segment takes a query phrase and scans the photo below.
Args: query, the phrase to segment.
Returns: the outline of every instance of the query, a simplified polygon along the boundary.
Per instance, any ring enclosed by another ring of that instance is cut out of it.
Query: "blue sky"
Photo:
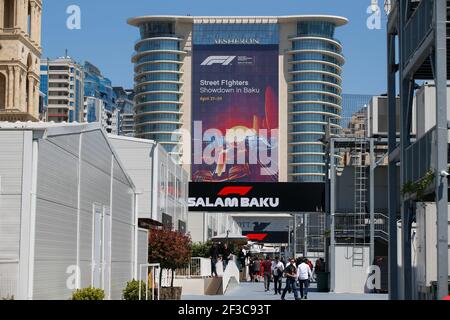
[[[209,0],[44,0],[42,44],[44,50],[43,57],[55,58],[64,55],[66,48],[70,56],[79,61],[87,60],[98,66],[105,76],[109,77],[115,86],[133,87],[133,69],[130,61],[133,50],[134,43],[138,38],[138,30],[126,24],[128,18],[141,15],[175,14],[180,15],[265,15],[324,14],[344,16],[351,21],[348,25],[339,29],[336,36],[343,44],[347,62],[344,68],[344,93],[367,94],[378,94],[386,92],[386,39],[385,28],[386,18],[383,13],[382,30],[369,30],[365,24],[369,16],[366,12],[371,0],[229,0],[223,1]],[[81,30],[69,30],[66,26],[67,15],[66,10],[69,5],[78,5],[81,9]]]

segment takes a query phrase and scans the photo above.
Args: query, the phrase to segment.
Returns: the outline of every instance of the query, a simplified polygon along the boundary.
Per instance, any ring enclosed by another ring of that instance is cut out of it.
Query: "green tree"
[[[160,230],[156,229],[149,232],[149,263],[159,263],[162,269],[168,269],[172,271],[172,275],[171,288],[173,288],[174,274],[176,269],[181,268],[186,268],[190,263],[192,255],[192,242],[190,237],[179,232],[168,230]],[[161,282],[162,272],[160,272],[160,284]]]

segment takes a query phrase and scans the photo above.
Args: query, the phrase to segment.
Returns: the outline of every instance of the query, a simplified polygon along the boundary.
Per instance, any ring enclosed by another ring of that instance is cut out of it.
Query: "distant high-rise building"
[[[344,129],[347,128],[350,122],[355,114],[360,112],[363,108],[367,107],[371,100],[374,95],[364,94],[342,94],[342,116],[341,125]]]
[[[47,59],[41,60],[41,80],[40,91],[44,94],[45,116],[43,117],[45,121],[62,122],[83,122],[83,100],[84,96],[83,79],[83,71],[82,66],[73,59],[67,56],[51,60]]]
[[[84,120],[90,123],[95,122],[99,122],[107,132],[112,133],[113,131],[113,119],[116,108],[116,97],[110,80],[102,75],[101,71],[95,66],[89,62],[85,62],[83,67],[84,73]]]
[[[278,137],[266,139],[271,150],[279,156],[275,166],[268,168],[261,163],[253,166],[239,165],[216,166],[203,163],[193,164],[191,168],[193,181],[216,181],[243,180],[305,182],[324,183],[327,174],[326,161],[326,147],[323,140],[330,122],[334,135],[341,130],[342,92],[342,72],[345,61],[342,44],[336,38],[336,30],[348,22],[344,17],[317,15],[291,15],[287,16],[249,16],[245,17],[227,16],[145,16],[133,18],[127,22],[140,30],[140,38],[134,47],[136,52],[132,58],[135,73],[136,137],[158,141],[172,156],[189,158],[196,142],[201,141],[203,150],[207,148],[204,138],[197,135],[196,126],[202,125],[198,132],[207,136],[214,130],[223,134],[243,128],[258,131],[265,130],[271,133],[278,129]],[[192,141],[184,141],[186,132],[191,133]]]
[[[2,0],[0,3],[0,55],[0,121],[37,121],[39,118],[39,63],[41,52],[41,32],[42,0]]]
[[[134,127],[135,123],[135,116],[134,107],[135,105],[133,100],[134,96],[134,90],[127,90],[121,87],[114,87],[114,91],[116,95],[117,117],[116,115],[117,123],[117,134],[123,136],[134,137],[135,133]]]

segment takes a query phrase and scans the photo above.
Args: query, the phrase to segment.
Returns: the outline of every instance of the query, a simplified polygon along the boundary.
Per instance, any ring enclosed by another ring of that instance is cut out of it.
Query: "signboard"
[[[248,216],[234,216],[234,219],[242,229],[242,234],[247,237],[250,241],[265,243],[280,244],[288,243],[289,237],[289,225],[292,220],[292,216],[285,217],[277,216],[267,217],[250,215]]]
[[[189,188],[189,197],[188,202],[190,211],[205,212],[296,212],[322,212],[325,206],[325,185],[320,183],[205,183],[191,182]]]
[[[214,44],[212,45],[195,45],[193,59],[192,144],[192,181],[199,182],[278,182],[278,149],[279,107],[278,87],[279,79],[279,45],[235,44]]]

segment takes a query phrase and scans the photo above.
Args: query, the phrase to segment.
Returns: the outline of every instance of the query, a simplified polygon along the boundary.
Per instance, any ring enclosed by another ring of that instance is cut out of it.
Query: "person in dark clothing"
[[[267,256],[265,261],[263,263],[264,280],[265,290],[266,292],[270,291],[270,285],[272,278],[272,262],[269,256]]]
[[[216,243],[215,243],[211,246],[210,250],[210,254],[211,264],[211,276],[214,277],[218,277],[216,266],[218,257],[219,255],[219,249]]]
[[[294,294],[295,300],[299,300],[298,293],[297,284],[296,286],[297,278],[297,269],[295,265],[295,260],[291,259],[289,265],[285,268],[284,272],[286,276],[286,286],[283,292],[281,299],[284,300],[287,293],[290,289],[292,290]]]
[[[239,262],[240,266],[239,267],[241,273],[243,271],[245,267],[246,253],[243,247],[239,252],[238,257]]]
[[[225,272],[226,269],[232,253],[227,244],[225,244],[223,248],[222,254],[223,264],[223,271]]]

